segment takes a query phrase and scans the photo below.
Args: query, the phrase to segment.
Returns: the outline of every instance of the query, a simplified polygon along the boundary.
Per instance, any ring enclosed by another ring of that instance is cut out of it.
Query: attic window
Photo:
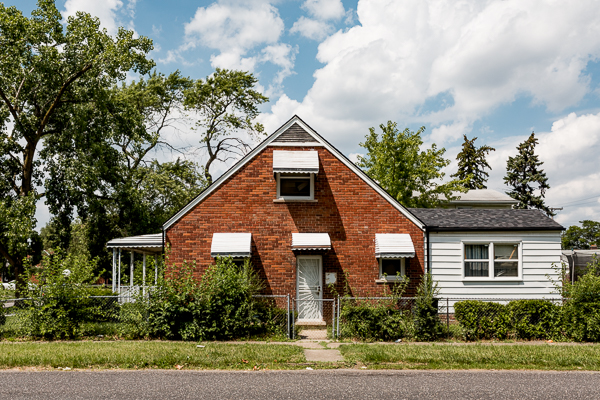
[[[318,152],[313,150],[305,151],[283,151],[275,150],[273,153],[273,171],[276,177],[277,183],[277,198],[287,200],[314,200],[314,179],[319,170],[319,165]]]
[[[277,198],[296,200],[310,200],[314,199],[314,174],[292,174],[276,173],[277,185]]]

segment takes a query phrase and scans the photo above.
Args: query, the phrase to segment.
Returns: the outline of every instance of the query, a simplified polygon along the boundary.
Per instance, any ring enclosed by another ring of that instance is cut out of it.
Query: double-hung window
[[[521,278],[521,267],[520,244],[516,243],[491,243],[464,243],[463,262],[463,272],[464,278],[468,280],[487,279],[517,279]]]

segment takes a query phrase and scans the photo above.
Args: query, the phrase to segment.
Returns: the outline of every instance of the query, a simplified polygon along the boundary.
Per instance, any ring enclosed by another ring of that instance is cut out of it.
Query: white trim
[[[276,195],[278,200],[305,200],[307,201],[314,200],[314,174],[309,172],[308,177],[306,173],[283,173],[278,172],[276,175]],[[309,178],[310,192],[310,196],[281,196],[280,191],[280,181],[282,178],[281,174],[283,174],[283,179],[289,179],[300,178],[304,179]]]
[[[320,143],[316,142],[273,142],[275,143],[271,143],[267,146],[272,147],[305,147],[309,146],[320,147],[324,147],[324,145]]]
[[[379,280],[384,281],[398,281],[403,280],[406,275],[406,258],[381,257],[382,258],[378,258],[379,268]],[[400,276],[396,275],[390,275],[384,276],[382,269],[382,262],[384,259],[395,260],[400,260],[401,264],[401,271]]]
[[[372,180],[359,168],[334,147],[330,144],[296,115],[294,116],[251,151],[237,163],[222,175],[209,187],[197,196],[166,222],[163,226],[164,231],[169,228],[198,204],[207,197],[223,183],[268,146],[279,136],[295,123],[296,123],[302,128],[351,170],[402,214],[422,230],[425,230],[425,225]],[[302,146],[308,147],[315,146],[315,143],[307,143]]]
[[[505,240],[496,240],[492,241],[488,240],[484,241],[476,241],[470,240],[468,241],[461,241],[461,254],[462,264],[461,268],[462,280],[465,282],[498,282],[523,281],[523,241]],[[518,246],[518,275],[514,277],[494,277],[495,272],[494,247],[495,244],[510,244]],[[468,260],[472,262],[488,262],[488,276],[472,277],[465,276],[465,245],[489,245],[487,260],[482,259]]]

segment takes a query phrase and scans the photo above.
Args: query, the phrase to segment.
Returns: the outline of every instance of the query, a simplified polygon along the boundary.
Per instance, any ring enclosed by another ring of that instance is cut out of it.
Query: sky
[[[143,0],[57,0],[57,6],[65,17],[82,10],[98,17],[109,33],[115,33],[120,25],[152,39],[155,47],[150,55],[156,62],[156,69],[166,74],[177,70],[194,79],[206,78],[216,67],[251,71],[259,80],[258,89],[271,99],[261,107],[260,120],[270,134],[295,113],[351,159],[365,152],[359,145],[370,129],[390,120],[413,130],[425,125],[425,146],[435,143],[446,150],[445,157],[454,161],[446,168],[447,176],[457,171],[456,156],[465,135],[497,149],[487,157],[492,168],[487,188],[505,192],[504,180],[507,157],[516,155],[516,147],[534,131],[540,142],[536,148],[551,187],[546,193],[546,205],[563,208],[554,219],[566,227],[585,219],[600,220],[600,17],[597,0],[569,2],[550,0],[261,0],[173,1]],[[35,0],[4,0],[6,5],[15,5],[27,15],[35,8]],[[177,138],[194,144],[198,137],[184,129]],[[38,209],[38,226],[48,220],[46,207]],[[228,166],[218,165],[216,176]]]

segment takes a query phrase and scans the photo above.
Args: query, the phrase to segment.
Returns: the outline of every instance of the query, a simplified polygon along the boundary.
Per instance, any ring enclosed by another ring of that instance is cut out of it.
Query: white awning
[[[251,257],[251,233],[214,233],[213,236],[211,246],[211,257],[223,256],[240,257]]]
[[[392,258],[415,257],[415,252],[413,243],[409,234],[375,234],[375,256],[378,258]]]
[[[321,250],[325,249],[327,250],[331,249],[331,242],[328,233],[292,233],[292,250]]]
[[[111,248],[132,251],[156,253],[162,252],[163,244],[162,232],[157,234],[152,234],[135,236],[118,238],[110,240],[107,244],[107,248]]]
[[[319,170],[319,165],[318,152],[313,150],[307,151],[287,151],[275,150],[273,153],[273,173],[313,173],[317,174]]]

